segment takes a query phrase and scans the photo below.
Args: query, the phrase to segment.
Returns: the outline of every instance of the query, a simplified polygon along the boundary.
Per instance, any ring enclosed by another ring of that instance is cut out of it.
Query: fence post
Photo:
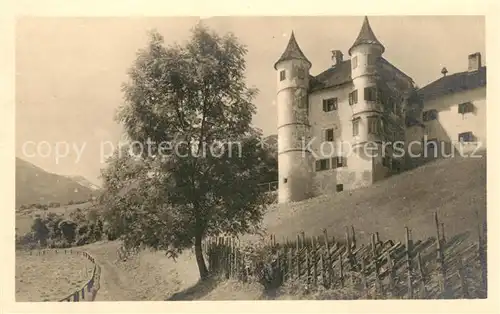
[[[438,269],[440,277],[440,282],[441,296],[447,298],[448,290],[445,261],[440,232],[440,226],[437,213],[436,211],[434,215],[435,220],[436,234],[437,234],[436,247],[437,255]]]
[[[394,263],[391,257],[390,251],[386,253],[387,258],[387,262],[389,278],[389,288],[391,296],[394,296],[395,288],[394,268]]]
[[[297,274],[296,278],[299,279],[300,279],[301,268],[300,261],[301,263],[300,256],[300,251],[297,247],[296,252],[296,270]]]
[[[91,279],[88,283],[87,288],[87,292],[90,292],[92,288],[93,284],[93,282],[94,278],[93,280],[94,274]]]
[[[323,252],[320,251],[320,264],[322,277],[322,281],[324,288],[328,288],[328,284],[329,285],[326,278],[327,278],[326,270],[324,260],[324,256]]]
[[[464,299],[468,299],[470,297],[469,295],[469,291],[467,281],[465,275],[463,263],[461,257],[459,257],[457,263],[458,261],[458,273],[459,275],[462,292],[462,296]]]
[[[371,238],[372,246],[372,252],[373,260],[375,271],[375,295],[379,294],[383,295],[382,287],[379,276],[380,274],[377,245],[377,238],[376,234],[372,234]]]
[[[481,269],[481,285],[484,292],[484,297],[487,297],[487,258],[485,249],[486,249],[486,242],[483,237],[483,234],[486,235],[486,228],[487,226],[485,222],[483,225],[483,230],[481,230],[481,225],[479,216],[479,212],[476,210],[477,229],[478,237],[478,257]]]
[[[309,249],[306,245],[305,250],[306,268],[307,283],[309,286],[310,282],[310,275],[311,277],[310,268],[310,262]]]
[[[351,224],[351,234],[352,236],[351,241],[352,249],[355,249],[356,247],[356,239],[354,227]]]
[[[324,257],[324,262],[322,259],[322,263],[326,264],[327,266],[322,265],[322,271],[324,275],[324,277],[322,278],[329,278],[328,282],[327,282],[323,279],[326,286],[324,287],[329,287],[331,283],[330,282],[332,278],[331,274],[332,272],[332,264],[330,258],[330,249],[328,236],[327,231],[326,229],[323,229],[323,234],[325,245],[326,254]],[[327,274],[324,273],[327,272]]]
[[[314,236],[312,239],[311,263],[312,261],[313,275],[312,273],[313,279],[313,283],[316,287],[317,283],[317,240],[316,242]]]
[[[441,226],[441,239],[443,244],[446,243],[446,240],[444,227],[444,223],[441,222],[440,224]]]
[[[294,250],[293,246],[290,246],[288,252],[288,274],[287,279],[291,279],[294,277],[293,274],[293,248]]]
[[[411,299],[413,298],[412,274],[412,262],[411,264],[412,256],[412,241],[410,238],[410,232],[408,227],[405,227],[405,233],[406,251],[407,273],[407,282],[408,294],[408,298]]]
[[[339,259],[340,275],[339,273],[340,277],[341,288],[344,288],[344,270],[343,259],[342,254],[339,255]]]
[[[362,256],[361,259],[361,273],[363,289],[364,297],[366,299],[368,299],[368,286],[366,274],[365,265],[365,260]]]
[[[420,296],[423,300],[424,299],[427,297],[426,280],[426,275],[423,269],[423,266],[420,252],[418,253],[417,254],[417,265],[421,280],[421,287]]]

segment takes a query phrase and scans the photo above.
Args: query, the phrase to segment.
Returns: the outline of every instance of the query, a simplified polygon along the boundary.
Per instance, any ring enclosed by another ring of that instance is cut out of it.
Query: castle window
[[[474,138],[472,132],[463,132],[458,135],[459,141],[460,142],[473,142]]]
[[[358,60],[357,56],[356,56],[352,58],[352,69],[353,69],[357,68],[358,64]]]
[[[334,129],[332,128],[330,129],[326,129],[325,132],[325,141],[332,142],[334,141]]]
[[[297,73],[298,78],[302,80],[303,79],[305,78],[305,70],[302,68],[298,68]]]
[[[321,171],[328,170],[330,167],[330,159],[321,159],[316,161],[316,171]]]
[[[358,91],[356,90],[352,91],[354,92],[349,93],[349,105],[352,105],[357,103],[358,101]]]
[[[328,99],[323,99],[323,111],[325,112],[329,112],[335,110],[337,110],[338,100],[337,98],[330,98]]]
[[[379,126],[381,126],[379,118],[374,116],[372,117],[368,117],[368,133],[371,134],[378,134]]]
[[[423,112],[423,120],[424,122],[434,120],[438,119],[437,118],[437,110],[433,109],[426,111]]]
[[[280,71],[280,81],[282,81],[286,79],[286,74],[285,70],[281,70],[283,71]]]
[[[358,136],[359,134],[359,128],[360,118],[357,118],[352,121],[353,129],[353,136]]]
[[[377,89],[374,87],[366,87],[364,90],[364,99],[368,101],[376,101],[377,99]]]
[[[332,159],[332,168],[338,168],[347,167],[347,158],[343,156],[338,156],[333,158]]]
[[[469,113],[474,111],[474,107],[472,103],[470,102],[466,102],[458,105],[458,113],[461,114]]]
[[[368,54],[367,57],[367,64],[370,66],[375,65],[376,57],[376,56],[372,54]]]
[[[343,184],[337,184],[336,187],[336,191],[338,192],[342,192],[343,190]]]

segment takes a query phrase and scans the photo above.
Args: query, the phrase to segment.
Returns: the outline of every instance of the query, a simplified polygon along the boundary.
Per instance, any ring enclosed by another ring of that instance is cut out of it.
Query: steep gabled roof
[[[310,91],[315,91],[323,89],[337,86],[348,83],[352,81],[352,76],[351,59],[342,61],[334,66],[322,72],[316,76],[310,76]],[[389,73],[390,70],[384,70],[381,64],[387,64],[392,69],[397,72],[406,77],[413,82],[413,80],[407,75],[388,61],[382,57],[381,57],[376,60],[378,65],[377,70],[378,74],[385,79],[392,79],[393,75],[392,72]]]
[[[314,91],[322,89],[341,85],[352,81],[351,72],[351,60],[345,60],[326,70],[314,77],[310,81],[310,91]]]
[[[474,89],[486,86],[486,67],[484,66],[473,72],[466,71],[444,76],[418,90],[419,97],[424,101],[445,95],[462,91]]]
[[[285,61],[295,59],[302,60],[306,61],[309,65],[310,66],[312,65],[310,61],[306,58],[304,54],[300,48],[295,38],[293,30],[292,32],[289,41],[285,50],[281,56],[278,60],[274,65],[275,70],[277,65],[277,64],[283,61]]]
[[[349,55],[351,55],[351,50],[355,47],[362,44],[370,44],[379,45],[382,49],[382,53],[385,49],[385,47],[379,42],[370,26],[369,22],[367,17],[365,16],[361,29],[358,35],[358,36],[349,50]]]

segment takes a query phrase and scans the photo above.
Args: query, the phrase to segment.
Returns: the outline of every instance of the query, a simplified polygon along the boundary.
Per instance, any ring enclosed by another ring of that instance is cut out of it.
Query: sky
[[[127,71],[135,60],[137,50],[146,47],[148,30],[156,29],[164,36],[166,45],[185,42],[190,37],[190,31],[199,21],[199,17],[118,17],[114,18],[25,17],[17,19],[16,27],[16,155],[50,172],[68,175],[81,175],[99,185],[100,168],[105,167],[104,159],[121,138],[122,128],[114,119],[115,112],[123,102],[122,84],[127,80]],[[331,66],[331,50],[341,50],[348,59],[347,51],[357,37],[363,20],[362,16],[332,16],[328,17],[211,17],[202,19],[204,24],[221,35],[232,31],[247,48],[247,85],[258,88],[260,92],[255,101],[258,110],[252,122],[267,135],[276,133],[276,76],[273,65],[285,48],[292,29],[303,52],[312,63],[311,74],[316,75]],[[444,66],[450,74],[467,70],[467,55],[476,52],[482,53],[483,64],[486,64],[484,17],[464,16],[376,16],[368,18],[374,33],[386,48],[384,57],[412,78],[421,87],[439,78]]]

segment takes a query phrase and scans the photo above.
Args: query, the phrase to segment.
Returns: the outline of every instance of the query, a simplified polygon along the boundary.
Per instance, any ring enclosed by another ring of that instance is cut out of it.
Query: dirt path
[[[94,256],[97,262],[101,267],[100,289],[97,294],[96,301],[161,301],[166,300],[174,294],[195,285],[198,278],[196,264],[190,254],[184,254],[175,262],[161,253],[145,251],[136,256],[131,258],[126,261],[118,261],[116,252],[119,245],[116,241],[91,244],[83,249],[87,251]]]
[[[108,261],[102,261],[98,260],[101,267],[101,273],[100,288],[97,294],[95,301],[123,301],[131,299],[126,295],[131,291],[128,291],[128,286],[123,282],[124,275],[117,267]]]
[[[125,282],[126,278],[125,274],[115,265],[111,261],[118,245],[113,243],[100,244],[95,244],[84,249],[96,258],[96,261],[101,267],[100,288],[97,294],[95,301],[122,301],[127,300],[128,288]]]

